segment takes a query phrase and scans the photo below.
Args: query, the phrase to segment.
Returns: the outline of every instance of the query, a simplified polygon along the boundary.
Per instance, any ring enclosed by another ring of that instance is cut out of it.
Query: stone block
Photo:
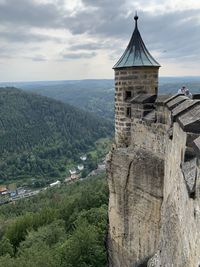
[[[187,99],[187,100],[181,103],[176,107],[172,110],[172,117],[174,121],[176,117],[184,113],[190,109],[190,108],[198,105],[200,110],[200,100],[195,100]]]
[[[187,112],[177,118],[177,120],[183,130],[187,132],[198,133],[200,133],[200,110],[199,106],[192,106]]]
[[[156,113],[154,109],[153,111],[151,111],[144,115],[143,119],[144,121],[152,123],[155,122],[156,118]]]
[[[131,99],[131,103],[154,103],[155,101],[157,96],[155,94],[151,95],[153,94],[141,94]]]
[[[193,146],[196,153],[199,159],[200,157],[200,137],[196,138],[193,142]]]
[[[166,104],[172,100],[182,95],[183,96],[185,95],[182,94],[175,94],[177,95],[173,95],[164,101],[164,104]]]
[[[193,147],[193,144],[194,140],[198,138],[200,136],[198,135],[200,134],[196,133],[187,132],[186,146],[189,147]]]
[[[184,162],[182,165],[182,169],[183,175],[185,180],[189,195],[192,196],[194,192],[195,188],[195,185],[197,173],[197,163],[196,158],[189,161]]]
[[[167,100],[172,97],[170,96],[172,95],[158,95],[156,101],[155,102],[157,106],[162,105],[163,106],[166,100]]]
[[[189,99],[188,98],[188,97],[180,95],[178,95],[178,96],[171,100],[166,103],[166,105],[170,111],[171,110],[174,109],[174,108],[183,102]]]

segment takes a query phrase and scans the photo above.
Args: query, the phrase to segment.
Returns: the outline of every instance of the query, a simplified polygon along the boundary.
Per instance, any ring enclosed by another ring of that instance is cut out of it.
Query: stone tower
[[[135,22],[135,28],[130,41],[125,51],[113,68],[115,72],[115,141],[118,146],[127,146],[130,144],[131,126],[131,117],[135,114],[131,114],[131,99],[135,96],[141,94],[146,94],[157,95],[158,87],[158,73],[160,65],[151,55],[147,49],[141,37],[137,23],[138,17],[137,14],[134,18]]]

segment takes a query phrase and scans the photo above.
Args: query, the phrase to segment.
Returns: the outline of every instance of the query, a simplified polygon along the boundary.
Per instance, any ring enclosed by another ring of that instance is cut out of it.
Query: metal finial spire
[[[137,27],[137,21],[139,17],[138,18],[137,12],[136,10],[134,18],[135,22],[135,27]]]

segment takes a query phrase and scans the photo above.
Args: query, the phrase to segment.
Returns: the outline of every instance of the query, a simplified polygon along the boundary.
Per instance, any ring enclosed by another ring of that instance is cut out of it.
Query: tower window
[[[127,99],[131,98],[131,94],[132,96],[131,91],[126,91],[125,94],[125,99]]]
[[[130,118],[131,118],[131,107],[127,107],[126,114],[127,117]]]

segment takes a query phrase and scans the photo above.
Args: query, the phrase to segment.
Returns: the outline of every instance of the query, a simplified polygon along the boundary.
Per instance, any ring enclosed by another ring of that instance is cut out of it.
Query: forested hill
[[[64,185],[60,188],[55,188],[44,191],[33,198],[16,201],[15,205],[11,204],[0,206],[0,227],[1,231],[0,238],[0,266],[3,267],[97,267],[104,267],[108,266],[106,256],[105,246],[107,223],[107,218],[108,188],[105,176],[99,176],[65,186]]]
[[[113,123],[114,119],[114,79],[102,79],[98,80],[94,80],[78,80],[56,81],[49,81],[27,82],[0,83],[4,86],[12,86],[26,90],[61,101],[94,113],[104,118],[109,118]],[[200,83],[200,77],[159,77],[159,94],[175,94],[182,85],[186,85],[192,93],[199,93]]]
[[[0,88],[0,178],[1,182],[10,179],[15,179],[31,177],[58,177],[65,173],[67,164],[71,161],[75,161],[79,159],[80,153],[85,153],[94,146],[94,142],[99,138],[109,136],[112,131],[112,125],[106,121],[74,107],[49,98],[29,93],[13,88]]]
[[[68,103],[76,107],[80,107],[85,110],[107,119],[114,120],[114,80],[78,80],[76,81],[64,81],[46,82],[24,83],[15,83],[20,88],[26,90],[61,101],[65,103]]]

